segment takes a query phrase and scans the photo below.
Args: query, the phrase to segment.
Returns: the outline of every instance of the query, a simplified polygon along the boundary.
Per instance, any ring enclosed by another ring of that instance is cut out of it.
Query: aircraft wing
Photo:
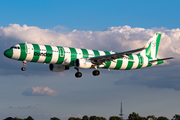
[[[91,60],[93,64],[98,65],[100,65],[106,62],[107,61],[112,61],[119,58],[125,57],[129,58],[127,57],[133,53],[141,51],[147,48],[145,47],[137,49],[124,52],[113,54],[108,55],[100,56],[89,58],[89,60]]]

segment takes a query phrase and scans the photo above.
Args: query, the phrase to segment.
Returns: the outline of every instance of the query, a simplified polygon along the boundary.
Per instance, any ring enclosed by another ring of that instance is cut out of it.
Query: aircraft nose
[[[4,51],[4,55],[9,58],[12,58],[13,52],[13,50],[11,49],[7,49],[9,50]]]

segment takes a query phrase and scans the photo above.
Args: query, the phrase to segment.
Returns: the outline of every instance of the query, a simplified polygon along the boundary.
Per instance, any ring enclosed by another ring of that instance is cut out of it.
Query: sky
[[[123,110],[124,118],[128,118],[129,113],[135,112],[142,116],[154,115],[157,117],[164,116],[170,119],[176,114],[179,114],[180,104],[180,77],[179,73],[180,69],[180,28],[180,11],[179,7],[180,1],[176,0],[172,1],[162,0],[157,1],[155,0],[147,1],[139,0],[133,1],[127,0],[125,1],[119,0],[110,1],[106,0],[92,1],[77,0],[79,1],[69,0],[65,1],[61,0],[56,0],[52,1],[42,0],[37,1],[33,0],[21,0],[17,1],[9,0],[4,1],[0,1],[0,53],[1,58],[0,67],[0,119],[12,117],[26,118],[31,115],[35,120],[48,120],[52,117],[57,117],[62,120],[66,120],[70,117],[81,117],[85,115],[91,116],[93,115],[102,116],[108,119],[111,116],[118,116],[120,109],[120,102],[123,101]],[[14,44],[26,42],[41,44],[65,46],[110,51],[121,52],[144,47],[145,43],[157,32],[162,34],[158,54],[158,58],[175,57],[175,59],[167,61],[161,65],[135,70],[113,70],[99,69],[101,73],[97,78],[92,75],[93,69],[84,70],[80,70],[83,75],[79,80],[74,75],[76,71],[73,67],[67,71],[56,73],[50,71],[48,64],[34,63],[27,63],[25,72],[21,72],[22,62],[9,59],[4,56],[3,52]]]

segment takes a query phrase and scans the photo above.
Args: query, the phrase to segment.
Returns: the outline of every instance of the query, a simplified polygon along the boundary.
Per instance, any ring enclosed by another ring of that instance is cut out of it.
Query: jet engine
[[[61,72],[65,70],[69,70],[69,67],[62,65],[53,64],[49,64],[49,69],[54,72]]]
[[[75,66],[78,68],[83,68],[84,69],[93,67],[92,66],[92,62],[89,60],[85,59],[81,58],[83,59],[76,59],[75,62]]]

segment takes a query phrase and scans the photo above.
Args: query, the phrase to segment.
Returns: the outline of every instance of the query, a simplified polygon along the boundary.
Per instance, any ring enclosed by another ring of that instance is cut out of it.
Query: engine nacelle
[[[84,69],[93,67],[92,66],[92,62],[89,60],[85,59],[81,58],[83,59],[76,59],[75,62],[75,66],[78,68],[83,68]]]
[[[61,72],[65,70],[69,70],[69,67],[62,65],[53,64],[49,64],[49,69],[54,72]]]

